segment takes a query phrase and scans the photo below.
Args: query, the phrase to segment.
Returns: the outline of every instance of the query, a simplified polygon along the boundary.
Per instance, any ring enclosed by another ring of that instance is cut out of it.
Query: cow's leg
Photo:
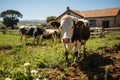
[[[37,44],[37,36],[34,36],[34,44]]]
[[[70,63],[68,57],[69,52],[73,47],[73,45],[69,43],[68,44],[64,44],[65,52],[65,59],[67,63]]]
[[[38,36],[34,37],[34,44],[38,44],[40,39],[40,38],[39,34]]]
[[[39,35],[36,37],[36,41],[38,45],[40,39],[40,35]]]
[[[80,52],[81,44],[78,40],[75,44],[75,49],[74,53],[75,57],[74,62],[78,62],[80,57]]]
[[[23,38],[23,35],[21,35],[20,40],[20,42]]]
[[[83,56],[85,59],[86,55],[86,42],[87,41],[83,40],[81,41],[81,45],[83,45]]]
[[[34,44],[38,44],[39,42],[40,35],[33,35],[34,40]]]
[[[20,40],[21,41],[23,39],[23,35],[21,33],[20,37],[21,35]]]
[[[26,43],[27,43],[27,37],[29,36],[25,35],[24,37],[26,38],[24,38]]]
[[[39,42],[39,38],[37,36],[36,40],[36,44],[40,43]]]
[[[68,48],[68,44],[64,44],[65,52],[65,61],[69,63],[68,55],[69,53]]]
[[[40,45],[42,43],[43,39],[43,35],[40,35],[39,41],[40,39]]]
[[[72,49],[74,45],[73,43],[67,43],[69,44],[64,44],[65,54],[65,59],[68,64],[70,64],[68,57],[70,50],[72,50]]]
[[[69,62],[68,56],[69,52],[65,51],[65,59],[68,64]]]

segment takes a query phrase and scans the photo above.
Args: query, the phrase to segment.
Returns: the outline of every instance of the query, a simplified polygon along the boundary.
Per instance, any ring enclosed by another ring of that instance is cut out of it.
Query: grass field
[[[53,41],[51,40],[45,40],[37,45],[33,45],[32,42],[34,40],[30,39],[29,40],[29,45],[26,45],[24,41],[20,41],[19,38],[21,37],[14,35],[8,35],[10,34],[3,35],[1,32],[0,34],[0,80],[4,80],[6,78],[12,78],[12,80],[31,80],[35,77],[32,77],[31,79],[30,70],[37,70],[39,68],[45,68],[45,67],[49,68],[53,68],[58,66],[59,65],[63,67],[67,67],[64,61],[65,56],[64,55],[64,51],[63,44],[61,43],[53,43]],[[96,51],[102,51],[99,49],[102,49],[104,47],[108,47],[112,49],[114,49],[114,45],[120,43],[120,35],[107,35],[103,38],[92,38],[88,40],[87,45],[87,53],[89,54]],[[72,62],[74,57],[73,55],[73,51],[72,49],[71,54],[69,54],[69,58]],[[27,68],[26,69],[25,63],[27,63],[31,64],[27,66]],[[27,71],[24,70],[27,69]],[[47,80],[49,80],[48,78]]]

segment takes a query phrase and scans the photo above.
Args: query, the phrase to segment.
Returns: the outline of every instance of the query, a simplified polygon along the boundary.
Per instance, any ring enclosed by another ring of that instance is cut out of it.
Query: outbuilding
[[[61,14],[61,15],[56,18],[57,21],[60,21],[61,17],[67,14],[70,15],[74,16],[78,18],[84,18],[90,21],[92,27],[102,27],[106,28],[113,27],[120,27],[120,8],[113,8],[105,9],[97,10],[83,11],[73,10],[68,7],[67,6],[67,10]]]

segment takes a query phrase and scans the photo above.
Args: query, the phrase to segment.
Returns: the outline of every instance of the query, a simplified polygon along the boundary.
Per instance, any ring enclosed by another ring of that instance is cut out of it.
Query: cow
[[[56,43],[57,39],[60,40],[60,33],[58,29],[45,29],[42,37],[44,39],[53,39],[54,43],[55,41]]]
[[[41,35],[43,35],[44,30],[40,28],[36,27],[26,26],[21,26],[20,29],[21,36],[20,40],[24,39],[23,38],[23,36],[25,36],[25,40],[26,42],[28,37],[33,37],[34,39],[34,43],[37,44],[38,44],[39,40]]]
[[[54,25],[52,24],[50,25],[54,26],[61,25],[59,27],[60,28],[62,36],[62,39],[61,39],[64,44],[65,54],[66,58],[64,59],[69,63],[68,55],[71,49],[72,50],[74,46],[75,48],[74,53],[75,57],[74,62],[78,62],[80,58],[80,49],[83,44],[84,50],[83,52],[85,56],[85,48],[86,42],[90,37],[90,26],[89,21],[88,21],[84,19],[79,19],[73,16],[69,15],[64,15],[61,19],[59,23],[58,21],[54,22]],[[56,25],[55,24],[55,23],[58,24]]]

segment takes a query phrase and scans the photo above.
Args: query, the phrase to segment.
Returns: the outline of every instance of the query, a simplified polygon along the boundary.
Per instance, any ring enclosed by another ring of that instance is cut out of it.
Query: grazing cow
[[[66,60],[69,64],[68,56],[70,49],[71,51],[73,47],[75,47],[75,51],[74,52],[75,57],[74,62],[77,62],[79,60],[80,54],[79,56],[80,52],[80,49],[83,44],[84,48],[84,55],[85,53],[85,45],[87,40],[89,39],[90,35],[90,26],[88,21],[84,19],[79,19],[73,16],[67,15],[66,15],[62,17],[60,23],[58,22],[55,23],[60,24],[59,28],[61,29],[62,37],[62,41],[64,44],[66,59]],[[52,23],[51,25],[53,26]],[[55,26],[57,26],[56,24]]]
[[[44,30],[37,27],[31,27],[27,26],[23,26],[21,27],[20,28],[21,37],[20,40],[24,39],[23,38],[24,35],[25,37],[25,41],[27,41],[27,38],[30,37],[34,37],[34,43],[37,43],[38,44],[39,39],[42,34],[43,34]]]
[[[58,39],[60,39],[60,32],[56,29],[45,29],[44,33],[42,37],[44,39],[51,39],[51,37],[54,41],[54,42]]]

